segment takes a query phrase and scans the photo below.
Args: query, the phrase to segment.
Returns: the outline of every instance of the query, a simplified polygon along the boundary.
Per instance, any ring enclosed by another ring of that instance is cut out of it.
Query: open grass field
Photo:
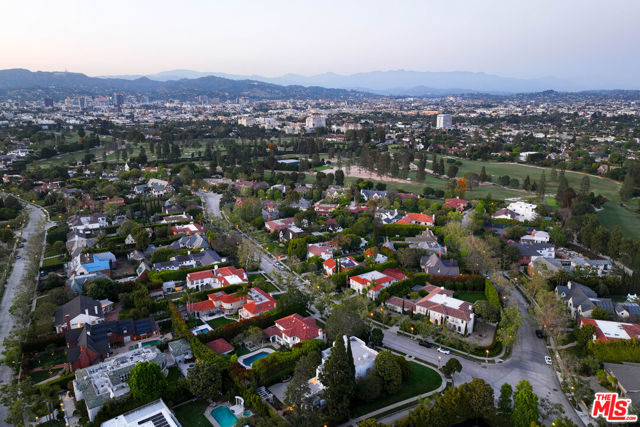
[[[441,384],[442,379],[436,371],[427,367],[414,362],[410,362],[411,372],[408,379],[404,381],[400,392],[393,395],[386,395],[372,402],[366,403],[359,402],[352,406],[352,417],[358,417],[400,401],[429,392],[438,388]]]

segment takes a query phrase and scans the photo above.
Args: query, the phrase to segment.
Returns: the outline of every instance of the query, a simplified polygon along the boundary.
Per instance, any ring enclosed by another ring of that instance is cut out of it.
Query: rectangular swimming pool
[[[264,351],[255,354],[250,357],[247,358],[242,361],[246,366],[252,366],[253,363],[258,360],[265,357],[269,356],[271,354],[268,352]]]
[[[235,425],[237,421],[237,418],[231,411],[227,406],[220,406],[213,409],[210,414],[218,423],[222,427],[231,427]]]

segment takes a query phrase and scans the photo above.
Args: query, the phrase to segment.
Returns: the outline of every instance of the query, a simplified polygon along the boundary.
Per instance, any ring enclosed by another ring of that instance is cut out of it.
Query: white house
[[[59,333],[69,330],[83,327],[85,324],[90,325],[101,323],[104,321],[104,314],[101,303],[87,296],[80,295],[57,309],[55,315],[55,322],[56,332]]]
[[[549,242],[550,238],[550,236],[548,232],[536,230],[532,230],[531,234],[525,235],[521,237],[521,242],[547,243]]]
[[[536,209],[537,205],[520,201],[516,202],[513,202],[508,205],[507,209],[515,213],[518,221],[530,221],[534,220],[537,216]]]
[[[269,327],[264,330],[265,334],[269,337],[272,342],[276,342],[281,345],[286,345],[290,347],[294,345],[307,340],[316,339],[324,340],[324,332],[321,328],[317,327],[315,319],[311,317],[304,317],[299,314],[295,313],[291,315],[275,321],[275,325]]]
[[[473,306],[469,303],[452,297],[454,291],[427,284],[424,289],[430,293],[415,303],[414,313],[423,315],[429,317],[430,321],[438,325],[446,324],[451,329],[461,334],[470,334],[473,332],[474,322]]]
[[[187,287],[190,289],[195,289],[199,290],[207,288],[213,287],[216,282],[214,274],[212,270],[205,270],[187,274],[186,279]]]

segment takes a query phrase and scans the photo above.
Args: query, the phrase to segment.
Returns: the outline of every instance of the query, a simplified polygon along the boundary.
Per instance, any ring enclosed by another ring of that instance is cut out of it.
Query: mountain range
[[[111,78],[132,79],[146,77],[151,80],[167,82],[186,78],[191,79],[209,76],[215,76],[235,80],[251,80],[280,85],[318,86],[328,88],[355,90],[383,95],[434,96],[465,93],[509,94],[538,92],[547,90],[568,91],[576,91],[588,88],[570,81],[549,77],[534,79],[522,79],[505,77],[479,72],[426,72],[399,70],[365,72],[347,75],[328,73],[306,76],[295,74],[287,74],[277,77],[266,77],[258,75],[240,75],[212,72],[201,72],[189,70],[172,70],[143,76],[137,75],[107,76]]]
[[[345,98],[367,96],[360,92],[311,86],[291,85],[286,86],[246,79],[231,79],[215,76],[207,76],[164,81],[154,80],[144,76],[132,78],[108,78],[90,77],[82,73],[59,72],[34,72],[24,69],[0,70],[0,97],[22,96],[29,97],[55,96],[62,97],[74,94],[79,95],[103,95],[121,91],[131,94],[142,94],[157,98],[192,99],[197,96],[204,95],[225,99],[244,97],[255,99]]]

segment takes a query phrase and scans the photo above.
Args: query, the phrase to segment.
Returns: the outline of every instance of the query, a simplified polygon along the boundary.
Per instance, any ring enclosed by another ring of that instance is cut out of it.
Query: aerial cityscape
[[[0,35],[7,46],[0,47],[0,426],[341,427],[499,427],[636,425],[640,404],[640,176],[640,27],[636,23],[640,4],[614,0],[605,8],[594,0],[521,4],[506,1],[437,3],[408,1],[328,3],[240,1],[233,5],[197,0],[181,6],[169,1],[97,4],[68,1],[7,4]]]

